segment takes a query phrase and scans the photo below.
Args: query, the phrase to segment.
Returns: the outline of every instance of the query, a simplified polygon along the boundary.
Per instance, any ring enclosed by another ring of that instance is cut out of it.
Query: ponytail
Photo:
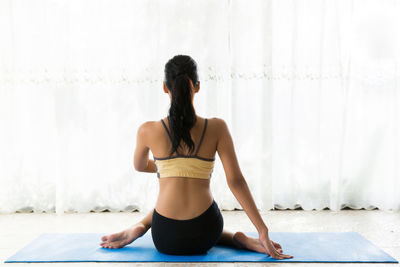
[[[177,151],[180,145],[181,138],[189,149],[189,154],[193,152],[195,148],[195,145],[192,139],[190,134],[190,130],[195,124],[196,120],[196,116],[194,108],[192,104],[192,89],[193,85],[188,75],[184,73],[177,75],[171,89],[172,91],[172,97],[169,112],[168,120],[171,131],[172,137],[172,144],[171,155],[176,151],[178,155]]]
[[[177,151],[180,146],[182,139],[187,148],[189,149],[189,155],[194,151],[195,145],[191,137],[190,132],[196,122],[197,118],[192,101],[192,93],[194,92],[194,88],[198,83],[197,64],[190,56],[184,55],[176,55],[165,64],[165,77],[164,81],[171,94],[171,104],[170,104],[168,120],[170,129],[172,148],[169,155],[171,155],[175,152],[179,155]]]

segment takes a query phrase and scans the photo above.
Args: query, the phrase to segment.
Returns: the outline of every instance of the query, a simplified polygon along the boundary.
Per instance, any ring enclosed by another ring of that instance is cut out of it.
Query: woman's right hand
[[[259,233],[259,239],[260,243],[265,249],[266,254],[270,256],[275,259],[284,259],[293,258],[293,256],[280,253],[274,245],[272,241],[269,238],[267,230],[266,232],[263,232]]]

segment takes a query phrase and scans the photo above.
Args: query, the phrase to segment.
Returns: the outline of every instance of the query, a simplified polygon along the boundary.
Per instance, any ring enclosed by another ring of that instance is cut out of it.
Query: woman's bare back
[[[155,208],[158,213],[166,217],[174,219],[183,220],[190,219],[198,216],[204,212],[212,203],[213,199],[210,189],[210,180],[206,179],[183,177],[166,177],[158,179],[160,184],[158,197]],[[152,127],[152,137],[149,145],[154,157],[168,157],[171,147],[171,143],[165,130],[162,125],[161,121],[154,121]],[[199,157],[211,158],[215,158],[217,143],[218,129],[214,124],[214,118],[209,119],[206,131],[198,153]],[[205,119],[201,117],[197,116],[197,122],[191,130],[191,137],[195,144],[195,149],[198,146],[205,123]],[[185,146],[185,150],[178,148],[178,154],[189,155],[187,148]],[[162,118],[169,130],[168,119]]]

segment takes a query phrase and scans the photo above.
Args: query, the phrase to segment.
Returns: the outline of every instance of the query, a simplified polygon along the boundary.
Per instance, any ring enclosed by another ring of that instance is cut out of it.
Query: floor
[[[40,234],[47,232],[97,232],[112,233],[122,230],[139,220],[145,214],[140,212],[124,213],[118,213],[102,212],[81,214],[73,213],[60,216],[55,214],[33,213],[0,214],[0,266],[58,266],[117,266],[121,267],[130,266],[222,266],[226,267],[247,266],[282,266],[286,267],[293,266],[347,266],[398,266],[398,264],[365,264],[367,263],[357,264],[344,263],[340,264],[322,263],[249,263],[245,262],[227,263],[129,263],[4,263],[5,260]],[[357,231],[396,259],[400,261],[400,212],[395,212],[375,210],[371,211],[361,210],[343,210],[336,212],[327,210],[315,211],[293,210],[289,211],[270,211],[261,213],[264,220],[271,232],[276,231],[302,232],[311,231]],[[244,211],[222,211],[224,219],[225,228],[232,231],[256,231]]]

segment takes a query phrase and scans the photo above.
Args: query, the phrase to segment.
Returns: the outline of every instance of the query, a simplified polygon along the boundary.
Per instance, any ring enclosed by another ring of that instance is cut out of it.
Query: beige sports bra
[[[174,156],[159,158],[153,156],[156,167],[157,176],[158,178],[173,177],[187,177],[203,179],[210,179],[214,167],[215,159],[206,158],[198,156],[198,152],[203,140],[207,126],[208,121],[206,117],[204,128],[198,145],[195,154],[191,156],[185,155],[179,155],[176,151],[176,155]],[[172,145],[172,138],[163,120],[161,121],[167,133]]]

